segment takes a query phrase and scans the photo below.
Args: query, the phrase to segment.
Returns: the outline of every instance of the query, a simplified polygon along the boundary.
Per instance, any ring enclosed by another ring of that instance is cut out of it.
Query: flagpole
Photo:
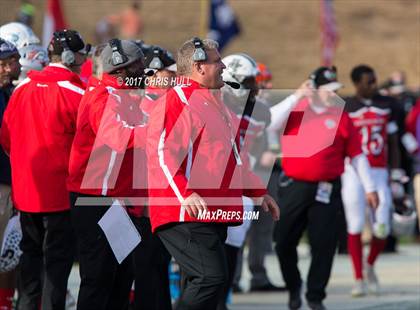
[[[207,32],[208,26],[207,28],[208,18],[209,4],[209,0],[201,0],[200,3],[200,23],[199,34],[202,39],[206,38],[207,34],[208,30]]]

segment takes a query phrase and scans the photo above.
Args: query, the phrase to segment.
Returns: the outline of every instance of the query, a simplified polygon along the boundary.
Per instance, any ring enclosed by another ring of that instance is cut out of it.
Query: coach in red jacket
[[[344,103],[334,92],[341,88],[342,84],[337,81],[336,68],[320,67],[311,74],[310,78],[293,94],[271,108],[272,122],[267,130],[280,131],[280,143],[282,151],[282,163],[283,173],[278,180],[278,193],[282,203],[281,207],[282,217],[275,227],[273,235],[277,254],[285,283],[289,292],[289,309],[300,309],[302,305],[301,294],[304,288],[298,266],[297,246],[303,233],[307,228],[308,242],[311,248],[311,262],[307,280],[306,298],[310,309],[317,310],[325,310],[323,301],[326,297],[326,289],[329,279],[337,243],[338,219],[341,206],[341,184],[340,177],[344,170],[346,156],[362,178],[366,189],[366,199],[373,208],[377,207],[378,199],[375,183],[370,173],[370,166],[361,149],[358,133],[344,109]]]
[[[97,223],[110,207],[112,200],[121,197],[132,197],[141,199],[146,190],[136,189],[132,179],[137,175],[143,176],[146,182],[146,168],[139,163],[134,171],[133,163],[138,163],[135,158],[136,151],[143,144],[137,138],[145,140],[145,116],[141,111],[139,98],[131,95],[137,87],[133,79],[140,79],[144,73],[143,53],[135,43],[127,40],[112,39],[103,50],[101,54],[103,73],[101,81],[95,88],[87,92],[81,101],[77,124],[77,130],[70,155],[68,186],[72,208],[73,223],[79,246],[80,271],[81,281],[78,299],[78,310],[127,309],[129,293],[133,279],[132,260],[131,254],[119,265],[103,232]],[[139,216],[142,212],[141,208],[133,208],[129,211]],[[83,205],[87,198],[94,204]],[[125,83],[132,80],[134,84]],[[136,182],[142,182],[136,178]]]
[[[70,150],[75,132],[78,106],[84,92],[81,81],[76,73],[84,60],[84,56],[78,52],[84,48],[84,43],[77,31],[65,30],[54,33],[54,37],[49,46],[51,64],[40,72],[30,71],[26,79],[15,89],[4,115],[1,131],[1,142],[5,150],[10,156],[12,171],[13,202],[15,207],[19,210],[23,236],[20,246],[23,252],[20,262],[18,287],[19,293],[17,309],[64,309],[68,277],[72,266],[75,240],[72,230],[66,181]]]
[[[184,43],[178,53],[177,70],[179,74],[184,76],[188,84],[174,87],[166,96],[166,101],[156,105],[149,122],[147,144],[150,214],[152,226],[170,253],[180,265],[185,281],[177,309],[216,309],[218,298],[227,282],[227,266],[224,245],[228,225],[240,224],[242,220],[242,194],[255,198],[264,196],[263,208],[272,210],[273,217],[278,218],[278,207],[246,165],[245,157],[240,155],[237,117],[221,102],[219,89],[224,85],[221,75],[224,68],[215,41],[195,38]],[[250,182],[244,186],[244,179]]]

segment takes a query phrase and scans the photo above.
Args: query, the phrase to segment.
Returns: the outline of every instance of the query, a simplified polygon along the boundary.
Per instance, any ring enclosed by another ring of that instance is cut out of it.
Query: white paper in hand
[[[101,228],[104,232],[114,254],[119,264],[128,256],[141,241],[141,237],[120,201],[115,200],[111,206],[98,223]]]

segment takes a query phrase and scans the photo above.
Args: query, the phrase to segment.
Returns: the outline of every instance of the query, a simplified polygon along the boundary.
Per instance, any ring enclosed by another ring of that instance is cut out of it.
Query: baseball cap
[[[102,61],[103,67],[103,72],[110,73],[114,71],[125,67],[141,59],[144,59],[144,55],[140,47],[133,41],[127,40],[111,39],[102,51],[100,56]]]
[[[17,48],[10,42],[0,38],[0,59],[5,59],[10,57],[11,56],[15,55],[19,55]]]
[[[54,32],[53,36],[48,47],[49,52],[54,55],[61,55],[64,49],[63,44],[61,41],[63,37],[69,49],[73,52],[82,52],[85,47],[85,43],[80,35],[77,31],[68,29],[58,31]]]
[[[314,83],[316,88],[320,88],[331,91],[335,91],[343,87],[343,84],[339,83],[337,80],[337,72],[336,67],[332,66],[334,67],[320,67],[313,72],[310,76],[310,78]]]
[[[148,45],[142,44],[142,50],[145,56],[145,64],[146,68],[158,70],[165,69],[171,71],[176,71],[176,63],[174,58],[172,54],[167,50],[159,46],[155,45]]]

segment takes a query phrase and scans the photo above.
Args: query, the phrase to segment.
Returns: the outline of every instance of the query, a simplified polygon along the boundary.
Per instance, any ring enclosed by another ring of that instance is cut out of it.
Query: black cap
[[[74,52],[82,52],[85,47],[85,44],[79,33],[77,31],[68,29],[58,31],[54,32],[53,36],[48,47],[49,52],[54,55],[61,55],[64,49],[64,45],[61,38],[65,38],[65,41],[69,49]]]
[[[333,91],[337,90],[342,87],[343,87],[343,85],[337,81],[337,72],[336,67],[332,66],[334,67],[320,67],[313,72],[309,77],[314,83],[315,88],[317,88],[321,87]]]
[[[172,54],[168,51],[160,46],[143,44],[141,47],[143,52],[145,56],[145,64],[146,68],[158,70],[165,69],[170,70],[175,67],[174,64],[176,63],[174,58]]]
[[[0,59],[5,59],[15,55],[19,55],[17,48],[11,42],[4,40],[0,38]]]

